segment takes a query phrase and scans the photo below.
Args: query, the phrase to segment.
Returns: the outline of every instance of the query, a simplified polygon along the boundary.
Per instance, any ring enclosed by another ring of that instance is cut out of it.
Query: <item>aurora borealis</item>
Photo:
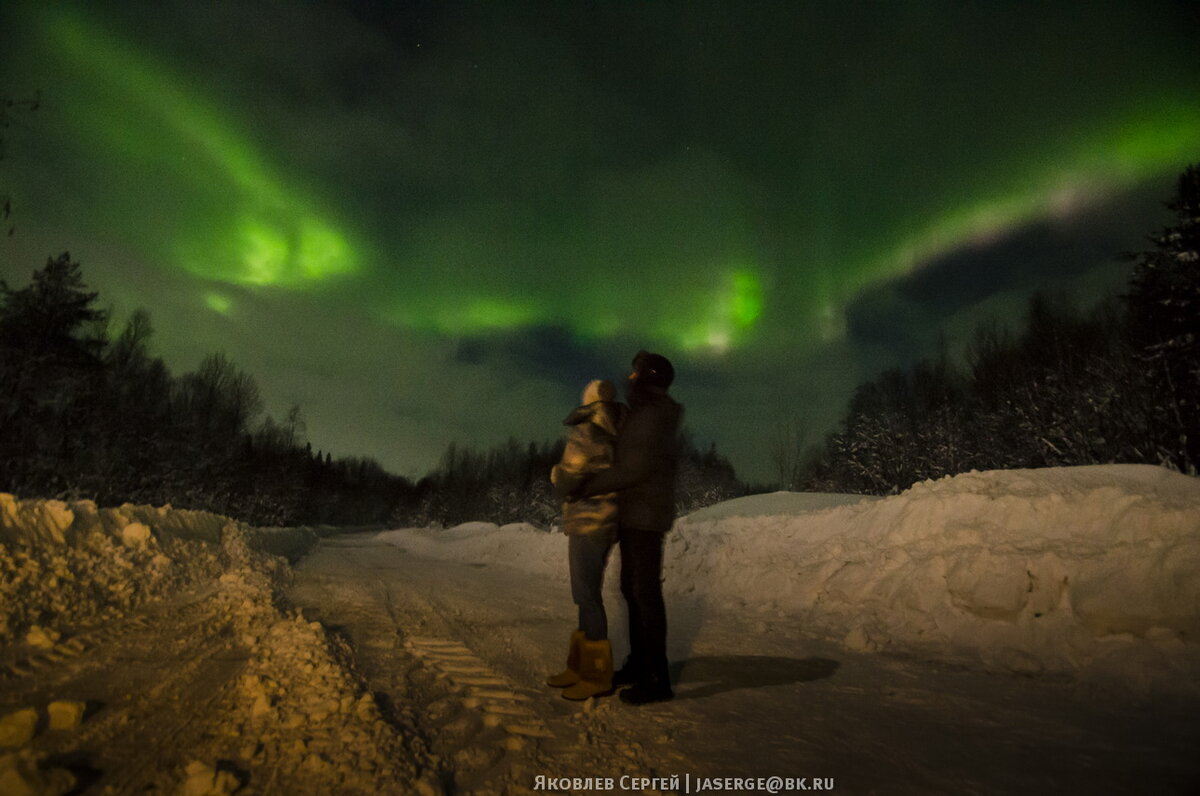
[[[638,347],[659,349],[675,361],[689,429],[701,441],[715,440],[745,478],[770,479],[766,452],[779,425],[800,419],[814,436],[834,421],[856,383],[932,350],[940,336],[959,341],[981,320],[1018,318],[1026,295],[1039,287],[1092,297],[1119,287],[1123,271],[1115,257],[1161,225],[1175,175],[1200,157],[1200,64],[1190,32],[1200,28],[1200,11],[1190,2],[1012,3],[991,2],[566,3],[346,2],[5,4],[0,13],[1,89],[14,97],[40,92],[42,106],[7,129],[0,190],[13,196],[15,235],[0,244],[0,276],[18,285],[50,255],[69,249],[118,316],[146,307],[157,329],[152,347],[179,373],[220,349],[258,379],[273,415],[300,403],[314,447],[376,458],[399,474],[421,475],[451,440],[476,444],[553,438],[587,378],[619,376]]]

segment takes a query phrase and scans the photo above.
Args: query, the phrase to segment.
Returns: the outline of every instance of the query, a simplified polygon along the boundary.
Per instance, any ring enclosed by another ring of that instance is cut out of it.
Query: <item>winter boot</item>
[[[581,643],[580,656],[580,681],[564,690],[563,695],[566,699],[580,701],[591,697],[608,695],[612,693],[613,666],[611,644],[609,640],[593,641],[585,640]]]
[[[571,634],[565,670],[546,679],[546,685],[558,688],[564,688],[574,685],[580,681],[580,648],[586,637],[583,630],[576,630]]]
[[[640,705],[671,700],[675,696],[670,683],[668,668],[664,667],[656,667],[657,671],[652,675],[642,677],[630,687],[620,692],[620,699],[630,705]]]
[[[632,656],[628,656],[625,660],[620,669],[616,670],[613,676],[613,686],[616,687],[631,685],[637,682],[641,677],[640,665],[634,660]]]

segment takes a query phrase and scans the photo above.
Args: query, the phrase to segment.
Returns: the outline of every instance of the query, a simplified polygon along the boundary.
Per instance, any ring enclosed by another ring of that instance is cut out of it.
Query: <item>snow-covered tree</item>
[[[1137,255],[1128,297],[1130,335],[1151,377],[1161,385],[1157,396],[1164,421],[1172,427],[1172,444],[1166,454],[1177,467],[1194,472],[1200,464],[1200,165],[1192,165],[1180,176],[1176,197],[1166,206],[1176,213],[1176,223],[1151,238],[1153,248]]]

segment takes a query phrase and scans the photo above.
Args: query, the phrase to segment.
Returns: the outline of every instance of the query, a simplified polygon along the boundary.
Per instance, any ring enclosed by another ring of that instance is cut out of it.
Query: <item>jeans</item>
[[[668,664],[666,648],[666,615],[662,589],[662,568],[665,533],[622,526],[619,531],[621,570],[621,589],[628,607],[630,643],[630,655],[627,663],[639,680],[646,679],[668,681]]]
[[[572,597],[578,608],[578,626],[590,641],[599,641],[608,639],[607,617],[603,602],[603,583],[608,554],[618,538],[614,531],[595,531],[584,534],[573,534],[568,537],[568,554]]]

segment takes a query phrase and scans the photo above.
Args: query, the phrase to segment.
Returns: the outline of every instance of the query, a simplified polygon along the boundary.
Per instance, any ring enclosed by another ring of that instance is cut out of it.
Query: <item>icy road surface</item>
[[[289,597],[306,615],[351,642],[357,667],[393,719],[431,751],[436,776],[450,793],[525,793],[576,778],[612,778],[615,788],[652,778],[663,793],[676,776],[680,793],[736,778],[778,777],[832,786],[838,793],[1191,793],[1200,790],[1200,726],[1195,703],[1134,701],[1062,677],[998,674],[880,653],[857,652],[809,637],[786,617],[668,597],[669,641],[678,698],[671,703],[633,708],[612,697],[581,704],[567,702],[540,681],[560,667],[575,616],[566,581],[492,564],[426,559],[367,534],[326,539],[298,565]],[[613,556],[608,588],[611,631],[618,660],[625,653],[623,607],[613,587],[618,567]],[[405,793],[404,783],[379,783]]]

